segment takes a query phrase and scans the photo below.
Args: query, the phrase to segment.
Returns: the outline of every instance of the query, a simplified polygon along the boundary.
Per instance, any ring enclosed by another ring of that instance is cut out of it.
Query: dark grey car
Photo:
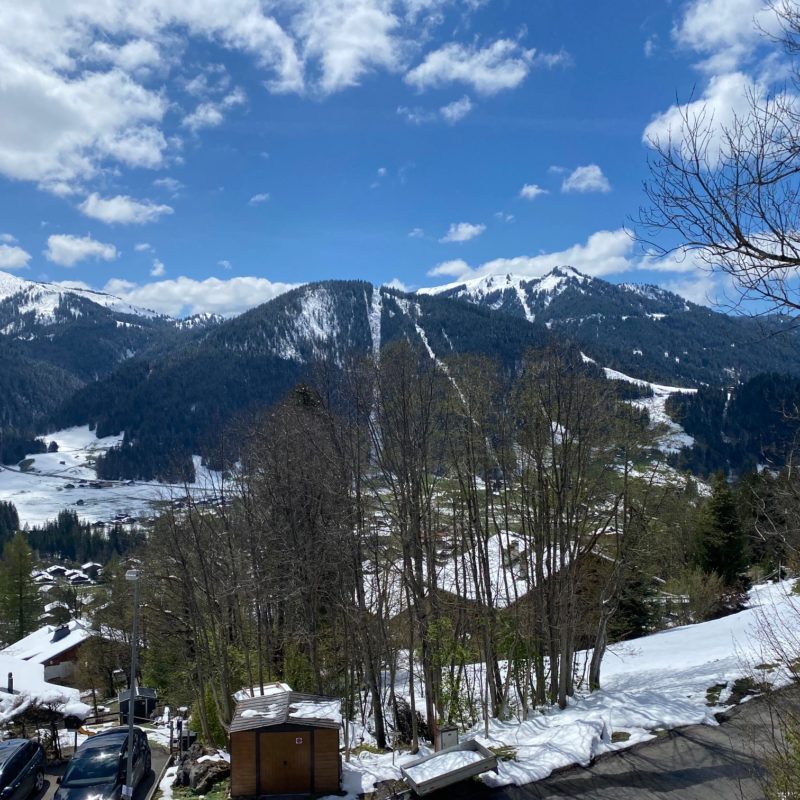
[[[118,727],[96,734],[80,745],[72,757],[62,778],[54,800],[119,800],[126,781],[128,727]],[[146,735],[140,728],[134,728],[133,757],[133,773],[132,782],[135,789],[151,772],[151,754]]]
[[[40,744],[24,739],[11,739],[0,742],[0,800],[23,800],[34,792],[39,792],[44,784],[44,768],[45,756],[43,748]]]

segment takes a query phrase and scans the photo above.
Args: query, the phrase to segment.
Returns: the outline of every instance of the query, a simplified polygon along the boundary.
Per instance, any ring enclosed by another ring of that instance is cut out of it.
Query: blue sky
[[[627,231],[642,201],[647,152],[645,135],[664,135],[675,118],[675,99],[707,104],[722,123],[741,107],[748,87],[769,85],[785,76],[782,65],[757,31],[773,24],[762,0],[691,0],[684,2],[513,0],[193,0],[30,0],[0,5],[0,104],[0,268],[32,280],[80,283],[174,315],[205,311],[232,314],[272,297],[292,284],[330,278],[358,278],[415,289],[494,272],[540,275],[561,262],[612,280],[651,281],[704,302],[720,288],[693,260],[656,259],[645,255]]]

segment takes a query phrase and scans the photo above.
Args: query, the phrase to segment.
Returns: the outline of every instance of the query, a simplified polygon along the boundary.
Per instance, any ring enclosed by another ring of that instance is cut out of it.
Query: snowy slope
[[[31,464],[25,472],[16,467],[0,467],[0,500],[13,502],[17,509],[21,525],[41,525],[50,520],[54,520],[62,509],[74,510],[83,521],[110,523],[114,518],[135,519],[152,516],[161,503],[186,497],[187,492],[198,500],[218,493],[220,485],[219,475],[202,466],[200,458],[195,456],[196,482],[188,486],[145,482],[102,481],[99,487],[94,464],[98,456],[121,441],[122,435],[98,439],[87,425],[59,431],[44,437],[47,442],[56,441],[59,452],[28,455]]]
[[[39,322],[51,322],[55,320],[55,311],[63,301],[71,296],[81,297],[117,313],[147,318],[160,317],[156,312],[131,305],[113,295],[77,287],[67,287],[55,284],[27,281],[5,272],[0,272],[0,302],[11,301],[17,306],[21,314],[33,313]]]
[[[488,739],[484,737],[483,723],[479,723],[461,739],[475,738],[485,746],[514,748],[514,759],[500,762],[497,774],[487,772],[480,778],[492,786],[520,785],[544,778],[557,769],[574,764],[588,765],[594,757],[613,750],[623,749],[655,737],[654,731],[696,724],[717,725],[713,713],[725,707],[736,679],[755,674],[757,680],[765,680],[776,686],[788,685],[790,674],[780,668],[765,672],[756,667],[776,660],[764,636],[765,620],[771,620],[778,642],[792,655],[798,655],[796,633],[800,618],[800,597],[791,594],[792,582],[757,586],[750,591],[749,607],[740,613],[709,622],[677,628],[610,646],[603,661],[602,690],[591,693],[580,691],[565,710],[531,711],[525,720],[519,715],[506,721],[490,720]],[[418,758],[410,754],[379,755],[363,752],[344,766],[344,786],[350,798],[372,789],[377,782],[401,778],[399,767]],[[708,705],[708,690],[723,685],[717,708]],[[396,690],[401,697],[408,694],[406,671],[398,679]],[[591,657],[590,651],[577,654],[578,670],[585,669]],[[611,742],[613,732],[630,734],[626,742]],[[470,682],[483,670],[479,663],[468,677]]]

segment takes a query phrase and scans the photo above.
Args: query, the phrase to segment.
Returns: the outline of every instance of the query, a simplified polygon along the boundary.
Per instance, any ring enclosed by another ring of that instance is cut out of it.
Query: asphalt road
[[[150,796],[156,780],[160,775],[169,757],[167,750],[159,746],[151,746],[151,753],[152,769],[150,775],[137,786],[133,800],[147,800]],[[66,767],[66,762],[58,765],[49,765],[45,772],[45,784],[42,791],[32,796],[30,800],[53,800],[54,795],[57,788],[57,778],[64,774]]]
[[[769,750],[774,730],[772,709],[766,700],[756,699],[737,707],[719,727],[693,726],[673,731],[662,737],[632,748],[604,756],[587,768],[574,767],[559,771],[542,781],[524,786],[491,790],[476,782],[460,784],[428,797],[432,800],[452,800],[484,798],[488,800],[547,800],[551,798],[580,797],[595,800],[740,800],[764,800],[762,785],[764,756]],[[800,691],[793,689],[775,695],[778,706],[800,701]]]

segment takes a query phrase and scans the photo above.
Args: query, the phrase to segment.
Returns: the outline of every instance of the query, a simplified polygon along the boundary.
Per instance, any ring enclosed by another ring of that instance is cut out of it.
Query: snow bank
[[[792,654],[800,642],[800,596],[792,595],[793,582],[755,586],[749,594],[749,607],[740,613],[709,622],[677,628],[611,646],[603,662],[602,691],[578,694],[564,710],[532,711],[529,720],[490,721],[488,738],[481,722],[461,738],[475,738],[486,747],[510,747],[516,752],[513,760],[498,762],[498,773],[484,773],[480,778],[491,786],[520,785],[545,778],[555,770],[575,764],[587,765],[597,756],[610,751],[625,748],[654,737],[654,731],[696,724],[717,725],[713,713],[721,709],[708,706],[708,690],[723,683],[728,688],[720,695],[723,703],[735,681],[751,674],[756,666],[776,660],[764,636],[764,620],[769,620],[773,637]],[[343,768],[343,787],[350,797],[372,790],[377,782],[400,779],[399,767],[431,751],[423,749],[418,756],[362,753]],[[785,685],[791,678],[784,670],[776,669],[766,675],[776,686]],[[402,695],[407,688],[407,674],[399,671],[397,691]],[[613,732],[628,734],[625,742],[612,742]],[[581,653],[577,663],[588,663],[591,653]],[[476,676],[484,667],[473,665]]]

